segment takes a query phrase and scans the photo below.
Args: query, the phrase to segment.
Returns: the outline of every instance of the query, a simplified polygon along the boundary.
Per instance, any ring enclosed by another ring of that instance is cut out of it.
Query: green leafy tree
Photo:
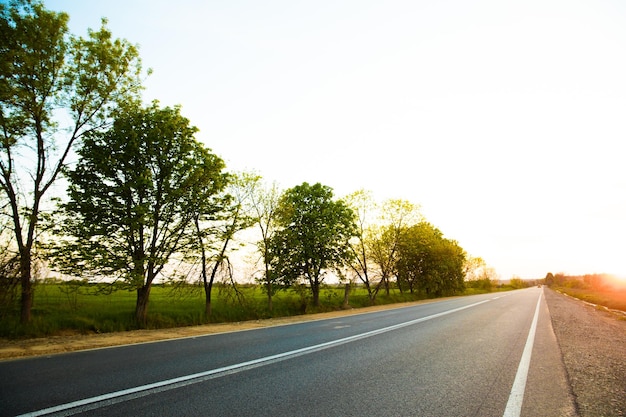
[[[400,289],[408,288],[409,292],[413,293],[423,286],[426,275],[429,271],[431,254],[432,247],[434,243],[434,230],[426,223],[419,224],[405,228],[402,233],[397,248],[397,257],[395,263],[398,285]]]
[[[312,295],[313,306],[319,307],[320,286],[329,270],[335,270],[342,267],[352,259],[349,241],[355,233],[354,212],[342,201],[333,199],[332,189],[319,183],[310,186],[307,182],[286,191],[281,198],[277,214],[277,223],[280,227],[271,240],[272,268],[287,282],[293,283],[300,279],[304,279],[308,282]]]
[[[442,237],[435,241],[435,245],[432,252],[433,258],[433,267],[429,275],[430,293],[439,296],[451,295],[462,292],[465,288],[464,283],[464,275],[465,251],[460,247],[456,241]]]
[[[465,269],[465,281],[476,281],[482,279],[487,266],[487,265],[483,258],[479,257],[469,256],[466,258]]]
[[[260,254],[263,265],[262,277],[257,280],[265,291],[268,298],[268,311],[273,312],[273,297],[280,287],[280,278],[272,268],[271,242],[276,231],[277,226],[276,219],[278,211],[280,196],[280,192],[278,187],[275,183],[268,186],[263,185],[260,179],[256,182],[251,197],[251,202],[253,214],[257,225],[258,225],[261,238],[257,243],[257,248]]]
[[[33,263],[40,230],[41,211],[46,201],[44,200],[65,164],[72,148],[86,132],[97,130],[109,123],[111,113],[120,102],[125,102],[136,96],[140,88],[141,67],[137,48],[124,40],[114,39],[104,20],[101,28],[97,31],[90,30],[86,38],[71,36],[67,30],[68,14],[47,11],[41,2],[36,0],[15,0],[0,4],[0,189],[7,197],[16,251],[20,261],[21,311],[21,322],[30,322],[33,296]]]
[[[355,213],[355,235],[350,242],[350,248],[353,253],[352,261],[350,267],[353,273],[364,285],[368,293],[369,302],[373,305],[375,302],[376,296],[381,287],[380,285],[376,285],[374,278],[374,272],[370,265],[370,254],[368,248],[372,241],[370,223],[372,214],[376,209],[376,204],[373,199],[370,192],[363,190],[359,190],[347,196],[345,200],[349,206]]]
[[[509,284],[512,288],[517,289],[527,288],[530,284],[524,280],[518,277],[514,277],[510,279]]]
[[[224,162],[194,139],[197,129],[189,125],[189,121],[181,116],[179,107],[161,109],[156,102],[147,108],[131,107],[118,116],[110,130],[100,133],[93,132],[85,136],[82,146],[78,151],[80,159],[75,169],[68,171],[70,201],[61,206],[65,215],[63,233],[68,238],[64,243],[58,263],[66,273],[82,276],[107,276],[122,280],[137,293],[135,316],[139,324],[145,324],[151,286],[157,277],[164,274],[164,269],[174,255],[197,248],[197,236],[194,232],[194,219],[197,213],[216,211],[215,207],[221,204],[220,193],[226,185],[227,177],[222,171]]]
[[[229,183],[225,190],[225,194],[219,203],[204,208],[195,214],[194,221],[200,251],[202,281],[205,293],[205,317],[210,318],[212,311],[212,291],[215,280],[220,270],[226,271],[234,288],[235,284],[232,274],[232,266],[228,254],[236,233],[251,227],[254,223],[251,202],[253,191],[259,177],[249,173],[238,173],[230,176]]]
[[[429,296],[435,296],[450,295],[462,291],[464,287],[465,265],[465,254],[463,250],[455,241],[444,238],[442,233],[429,223],[423,221],[404,230],[399,241],[395,266],[398,276],[398,285],[407,287],[411,293],[418,290]]]
[[[368,231],[367,245],[370,259],[377,266],[380,276],[379,285],[384,285],[387,295],[389,295],[390,285],[390,280],[395,274],[395,270],[397,258],[397,250],[403,230],[421,221],[423,217],[421,214],[419,206],[405,200],[392,199],[383,203],[380,218],[378,224],[370,227]]]
[[[467,256],[466,259],[464,268],[465,274],[465,283],[467,287],[479,289],[485,291],[492,291],[497,284],[498,278],[497,274],[494,268],[488,266],[484,260],[479,257]]]

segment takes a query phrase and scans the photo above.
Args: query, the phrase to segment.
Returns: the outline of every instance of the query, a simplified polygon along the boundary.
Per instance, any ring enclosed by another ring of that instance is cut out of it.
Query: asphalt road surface
[[[465,297],[366,314],[238,332],[0,362],[0,415],[186,416],[575,416],[574,404],[542,289],[531,288],[512,292]]]

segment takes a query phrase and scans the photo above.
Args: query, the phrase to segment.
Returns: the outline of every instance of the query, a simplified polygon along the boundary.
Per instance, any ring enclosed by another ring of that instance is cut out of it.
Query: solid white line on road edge
[[[503,417],[518,417],[521,415],[521,411],[525,389],[530,363],[537,325],[541,300],[544,291],[542,291],[537,302],[535,312],[528,336],[522,355],[515,378],[505,410]]]
[[[192,384],[254,368],[325,349],[391,331],[447,315],[486,303],[492,300],[486,300],[417,319],[375,330],[323,343],[232,365],[144,385],[55,406],[17,416],[18,417],[32,417],[53,414],[67,416],[140,397],[153,393],[165,391]]]

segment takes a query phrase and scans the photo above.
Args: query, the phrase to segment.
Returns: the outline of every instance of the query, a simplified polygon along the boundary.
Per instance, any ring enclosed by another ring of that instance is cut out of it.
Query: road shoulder
[[[574,396],[568,378],[563,358],[553,327],[547,302],[544,295],[539,306],[539,315],[528,377],[521,415],[527,416],[579,417]]]
[[[545,287],[544,293],[550,313],[553,328],[557,338],[579,413],[582,417],[595,416],[626,416],[626,320],[601,308],[597,308]]]

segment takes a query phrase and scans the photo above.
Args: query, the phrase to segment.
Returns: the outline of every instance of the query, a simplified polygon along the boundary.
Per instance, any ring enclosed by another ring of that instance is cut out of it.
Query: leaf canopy
[[[63,235],[74,237],[74,244],[66,246],[71,249],[63,258],[65,266],[72,270],[70,259],[80,259],[81,271],[114,276],[123,271],[123,278],[138,286],[152,280],[161,271],[173,254],[188,250],[194,242],[192,228],[195,215],[222,209],[219,194],[227,184],[228,176],[223,171],[225,163],[193,138],[198,129],[189,125],[189,121],[180,114],[180,108],[160,108],[156,101],[149,108],[130,107],[120,114],[110,130],[103,132],[93,132],[87,135],[79,152],[80,160],[75,169],[66,171],[70,184],[68,191],[70,201],[63,205],[66,221]]]

